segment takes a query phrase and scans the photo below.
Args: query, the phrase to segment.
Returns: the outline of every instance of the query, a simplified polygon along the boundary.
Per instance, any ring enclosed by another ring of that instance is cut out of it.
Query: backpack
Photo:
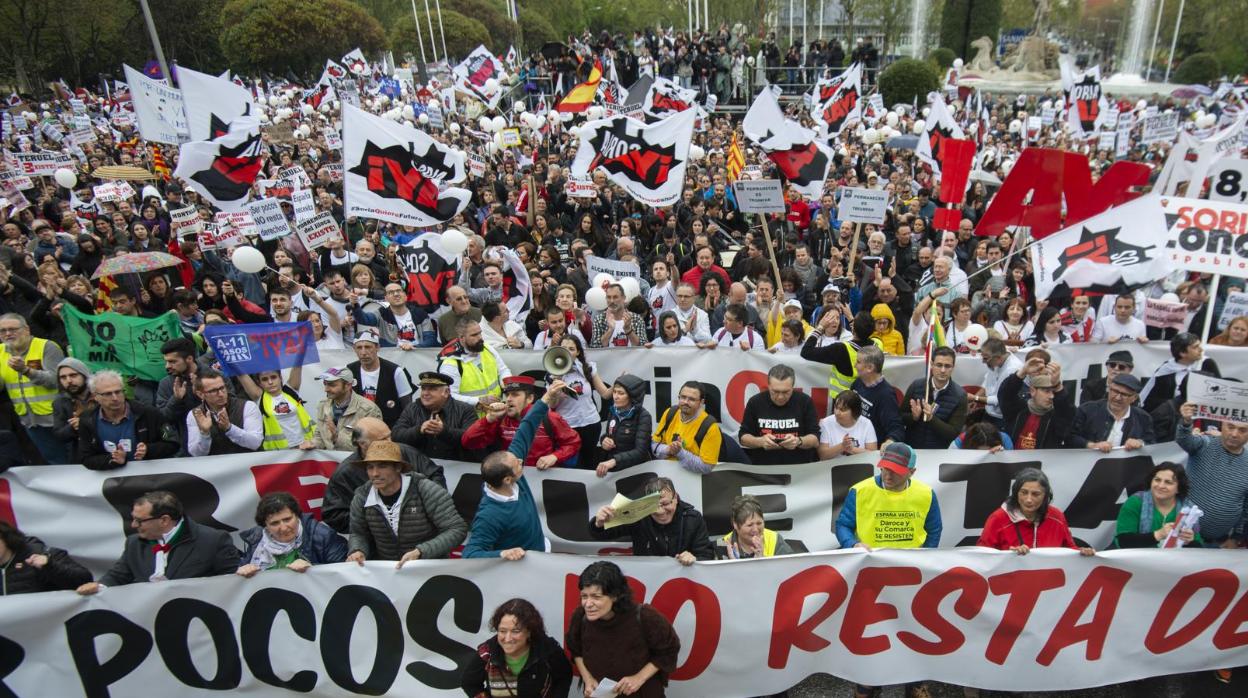
[[[748,465],[752,462],[736,439],[724,433],[721,428],[721,448],[717,460]],[[694,436],[694,445],[700,448],[703,440],[710,428],[719,422],[708,413],[698,428]],[[673,421],[678,410],[670,407],[665,413],[658,433],[662,434],[666,432]]]

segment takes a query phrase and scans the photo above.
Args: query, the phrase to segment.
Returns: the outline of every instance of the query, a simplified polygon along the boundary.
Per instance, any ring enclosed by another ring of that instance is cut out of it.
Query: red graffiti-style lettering
[[[955,626],[940,614],[940,605],[946,597],[956,592],[960,593],[952,608],[961,617],[967,620],[974,618],[981,610],[988,592],[988,582],[984,577],[966,567],[954,567],[927,582],[914,597],[911,608],[912,615],[917,622],[937,637],[937,641],[931,641],[907,631],[901,631],[897,635],[899,641],[914,651],[933,656],[950,654],[961,648],[965,641],[965,635]]]
[[[1243,646],[1248,644],[1248,631],[1241,632],[1240,628],[1248,621],[1248,593],[1244,594],[1232,608],[1213,637],[1213,644],[1217,649],[1228,650]]]
[[[677,578],[665,582],[659,589],[651,602],[654,608],[674,623],[677,615],[686,603],[692,603],[696,620],[694,634],[687,659],[670,675],[673,680],[693,680],[705,671],[715,657],[721,632],[721,611],[718,598],[711,588],[687,579]]]
[[[839,608],[848,595],[848,586],[843,576],[833,566],[821,565],[804,570],[785,580],[777,587],[774,605],[770,647],[768,653],[768,667],[775,669],[782,669],[787,666],[790,650],[796,648],[806,652],[817,652],[829,646],[831,642],[816,633],[817,628]],[[801,617],[805,599],[816,594],[823,594],[827,597],[817,611],[803,622]]]
[[[1085,658],[1090,662],[1100,659],[1124,586],[1133,575],[1128,571],[1107,567],[1097,567],[1087,577],[1058,621],[1036,661],[1041,665],[1050,666],[1061,649],[1086,642]],[[1092,619],[1086,623],[1079,623],[1087,609],[1095,603]]]
[[[898,612],[895,605],[875,601],[884,587],[916,585],[922,583],[922,574],[917,567],[864,568],[859,571],[846,611],[840,633],[840,639],[845,648],[857,655],[875,654],[888,650],[891,645],[886,635],[865,636],[865,631],[872,624],[898,618]]]
[[[1028,621],[1042,593],[1063,586],[1065,578],[1062,569],[1045,569],[1041,570],[1024,570],[993,576],[989,582],[991,592],[995,595],[1008,595],[1009,599],[1000,621],[989,642],[985,652],[985,658],[997,664],[1004,664],[1015,642]]]
[[[1180,579],[1164,598],[1145,638],[1145,645],[1149,651],[1158,654],[1169,652],[1186,644],[1202,633],[1216,621],[1231,603],[1239,586],[1236,576],[1227,569],[1210,569],[1187,575]],[[1201,611],[1181,628],[1171,633],[1173,624],[1195,594],[1208,589],[1212,594]]]

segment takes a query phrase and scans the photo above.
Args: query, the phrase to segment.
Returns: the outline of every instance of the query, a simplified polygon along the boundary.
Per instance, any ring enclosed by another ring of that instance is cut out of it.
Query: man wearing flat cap
[[[350,450],[354,448],[352,434],[360,420],[367,417],[382,419],[382,412],[378,406],[353,390],[355,379],[351,369],[344,367],[334,367],[323,372],[316,378],[323,383],[325,396],[318,406],[316,418],[318,427],[313,437],[315,448],[327,450]]]
[[[1105,370],[1105,377],[1100,379],[1085,379],[1082,383],[1082,387],[1080,395],[1080,404],[1088,403],[1100,400],[1105,400],[1108,396],[1108,386],[1119,373],[1133,374],[1134,366],[1134,359],[1132,353],[1126,350],[1116,350],[1110,353],[1104,364]]]
[[[476,454],[463,446],[462,439],[465,432],[477,419],[476,411],[468,404],[452,399],[450,390],[453,380],[450,376],[436,371],[426,371],[419,374],[419,398],[408,405],[393,428],[392,439],[397,442],[409,445],[436,459],[469,461],[478,459]]]
[[[491,404],[484,419],[477,419],[463,435],[462,443],[465,448],[479,450],[505,450],[510,446],[521,421],[530,410],[541,392],[534,379],[527,376],[509,376],[503,383],[504,401]],[[543,419],[533,438],[523,464],[545,469],[558,465],[575,466],[581,443],[579,435],[560,414],[551,411]]]
[[[1019,370],[1003,380],[998,390],[998,402],[1003,415],[1004,431],[1010,435],[1016,450],[1061,449],[1071,428],[1075,412],[1072,391],[1064,389],[1059,365],[1049,361],[1047,357],[1033,350]]]
[[[377,441],[371,443],[358,466],[365,470],[369,481],[357,488],[351,505],[347,560],[362,565],[365,560],[397,560],[397,569],[410,560],[447,558],[452,549],[464,541],[468,527],[459,515],[448,492],[419,473],[415,473],[404,459],[399,445],[391,441]]]
[[[1067,437],[1066,444],[1068,448],[1085,448],[1105,453],[1120,446],[1131,452],[1155,441],[1152,416],[1136,405],[1143,386],[1139,378],[1128,373],[1118,373],[1110,382],[1106,399],[1081,404],[1077,410],[1072,431]]]

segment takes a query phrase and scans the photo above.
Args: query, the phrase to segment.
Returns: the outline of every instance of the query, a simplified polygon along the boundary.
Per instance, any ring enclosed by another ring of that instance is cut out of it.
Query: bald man
[[[390,440],[392,430],[381,419],[366,417],[359,420],[354,431],[354,441],[356,449],[346,460],[342,461],[330,479],[322,502],[322,520],[340,533],[347,533],[349,528],[350,506],[356,490],[361,486],[368,484],[368,479],[364,468],[354,465],[361,459],[371,443]],[[447,487],[442,467],[417,450],[405,444],[399,444],[405,462],[411,464],[414,470],[424,475],[445,489]]]

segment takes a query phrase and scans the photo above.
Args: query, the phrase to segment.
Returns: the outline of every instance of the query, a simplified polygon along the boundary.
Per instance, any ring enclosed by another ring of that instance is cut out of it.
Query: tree
[[[441,39],[444,31],[446,41],[446,50],[450,55],[449,62],[453,65],[467,56],[480,45],[487,44],[489,37],[488,31],[482,23],[474,19],[444,8],[442,12],[442,30],[439,32],[436,14],[433,20],[435,37],[438,41],[437,50],[441,54]],[[398,19],[391,28],[390,44],[394,52],[419,56],[419,41],[416,35],[414,18],[410,14]],[[431,60],[433,52],[429,44],[427,15],[421,12],[418,16],[427,55]]]
[[[998,38],[1002,13],[1002,0],[946,0],[941,17],[939,46],[952,50],[957,56],[965,58],[969,52],[971,43],[981,37],[986,36],[995,42]]]
[[[893,63],[880,74],[878,84],[886,105],[902,103],[909,104],[917,99],[919,103],[925,102],[927,93],[940,89],[940,78],[933,64],[924,60],[912,59],[901,59]]]
[[[1221,67],[1215,53],[1196,53],[1187,57],[1173,74],[1174,82],[1184,84],[1205,84],[1213,82],[1221,75]]]
[[[306,77],[319,75],[327,57],[338,57],[357,47],[366,53],[376,53],[386,47],[386,38],[380,23],[359,6],[345,0],[229,0],[221,14],[222,25],[221,46],[231,68],[240,72],[263,71],[284,75],[289,72]]]
[[[858,0],[862,7],[862,18],[875,22],[879,27],[882,38],[880,50],[883,55],[891,55],[900,39],[903,32],[908,28],[910,20],[910,8],[908,4],[894,0]]]
[[[559,41],[559,36],[549,20],[542,13],[527,7],[522,7],[519,12],[525,52],[531,54],[542,47],[545,43]]]

